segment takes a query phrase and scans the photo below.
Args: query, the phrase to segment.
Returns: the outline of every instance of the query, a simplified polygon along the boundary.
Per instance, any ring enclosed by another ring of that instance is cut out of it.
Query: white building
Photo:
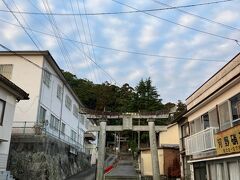
[[[55,137],[71,145],[73,153],[77,150],[84,151],[85,153],[84,142],[84,134],[87,129],[90,122],[83,115],[79,113],[81,108],[83,105],[64,78],[61,70],[51,55],[48,51],[17,51],[16,53],[8,52],[0,52],[0,73],[12,81],[17,85],[24,88],[29,93],[30,99],[28,102],[21,102],[17,104],[13,127],[13,133],[45,133]]]
[[[13,83],[6,78],[4,76],[0,75],[0,179],[3,178],[4,173],[6,170],[8,156],[10,143],[11,135],[12,124],[13,122],[16,103],[20,101],[20,100],[24,100],[28,99],[28,94]],[[6,179],[7,174],[5,174],[4,178]]]

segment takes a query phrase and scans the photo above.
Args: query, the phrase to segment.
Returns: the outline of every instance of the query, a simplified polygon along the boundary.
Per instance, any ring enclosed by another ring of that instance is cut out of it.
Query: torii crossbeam
[[[88,132],[94,131],[98,131],[99,133],[99,137],[98,156],[96,180],[103,180],[104,178],[104,161],[105,153],[106,135],[106,131],[122,131],[126,130],[139,131],[149,131],[149,135],[151,154],[152,159],[153,175],[153,180],[159,180],[160,178],[159,161],[158,157],[158,153],[156,139],[156,132],[164,131],[168,130],[166,126],[155,126],[155,120],[157,119],[166,118],[170,117],[168,113],[148,113],[150,114],[144,113],[124,113],[122,114],[105,114],[101,115],[97,114],[88,114],[87,117],[88,119],[97,120],[99,121],[99,126],[92,126],[88,128]],[[148,125],[140,125],[142,126],[133,125],[133,119],[141,119],[139,120],[147,119],[148,123]],[[122,125],[107,125],[107,121],[114,119],[122,119]]]

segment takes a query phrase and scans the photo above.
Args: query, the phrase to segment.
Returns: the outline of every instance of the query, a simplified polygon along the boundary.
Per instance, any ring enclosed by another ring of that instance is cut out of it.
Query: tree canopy
[[[159,94],[158,93],[156,87],[152,85],[152,81],[151,78],[141,79],[135,88],[130,86],[128,83],[123,84],[121,87],[105,82],[101,84],[96,84],[86,79],[77,78],[73,73],[63,71],[64,76],[67,81],[75,92],[76,94],[85,106],[85,107],[93,110],[102,111],[104,110],[114,112],[146,112],[164,110],[169,110],[177,105],[171,102],[163,104]],[[185,104],[178,100],[177,109],[178,114],[186,108]]]

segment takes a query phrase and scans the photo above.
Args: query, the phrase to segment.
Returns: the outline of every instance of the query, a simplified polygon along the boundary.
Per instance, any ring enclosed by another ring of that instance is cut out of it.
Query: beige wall
[[[152,176],[152,163],[150,150],[143,150],[145,151],[141,151],[141,156],[140,154],[141,162],[141,171],[142,175],[147,176]],[[164,162],[163,153],[163,149],[158,149],[159,164],[160,170],[160,174],[163,175],[164,173]]]
[[[188,121],[191,121],[202,115],[212,109],[216,107],[216,105],[218,105],[222,103],[240,92],[240,83],[238,82],[237,84],[226,91],[222,94],[217,97],[192,114],[188,116]]]
[[[160,146],[162,144],[179,144],[179,133],[178,124],[176,123],[177,124],[172,124],[168,126],[167,131],[163,132],[160,132],[159,137],[159,142]]]

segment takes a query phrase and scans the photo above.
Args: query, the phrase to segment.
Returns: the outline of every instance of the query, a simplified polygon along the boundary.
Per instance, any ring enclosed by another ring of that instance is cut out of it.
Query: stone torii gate
[[[98,156],[97,169],[96,180],[103,180],[104,178],[104,163],[105,153],[106,135],[106,131],[122,131],[126,130],[139,131],[149,131],[150,148],[151,152],[152,162],[153,176],[153,180],[159,180],[160,178],[159,161],[158,157],[158,153],[156,139],[156,132],[166,131],[168,127],[164,126],[155,126],[155,120],[158,119],[164,118],[168,118],[169,114],[168,113],[164,114],[155,114],[127,113],[123,113],[125,114],[115,115],[111,114],[107,115],[92,115],[88,114],[87,117],[88,119],[97,120],[99,121],[99,126],[91,126],[88,131],[91,132],[98,131],[99,133],[99,138],[98,143],[99,141]],[[141,119],[139,120],[147,119],[148,123],[148,125],[133,125],[133,119]],[[122,125],[107,125],[107,121],[113,119],[122,119]]]

